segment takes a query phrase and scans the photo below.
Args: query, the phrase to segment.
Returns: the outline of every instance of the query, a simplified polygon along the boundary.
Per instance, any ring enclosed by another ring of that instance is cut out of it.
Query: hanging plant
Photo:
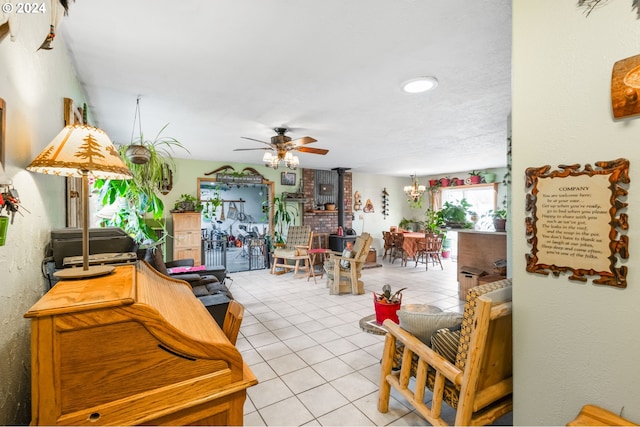
[[[123,229],[139,243],[148,240],[158,241],[158,237],[154,230],[145,223],[145,216],[150,215],[156,223],[164,217],[164,205],[158,194],[162,192],[163,186],[166,182],[166,171],[175,172],[175,164],[172,154],[175,148],[180,148],[188,151],[176,138],[160,136],[168,124],[159,131],[154,140],[145,140],[142,133],[129,145],[121,145],[118,150],[120,155],[134,176],[129,180],[96,180],[93,187],[98,194],[98,202],[104,208],[108,206],[116,208],[112,216],[102,220],[101,226],[115,226]],[[148,162],[140,164],[132,162],[125,154],[131,145],[142,146],[147,148],[150,154]]]

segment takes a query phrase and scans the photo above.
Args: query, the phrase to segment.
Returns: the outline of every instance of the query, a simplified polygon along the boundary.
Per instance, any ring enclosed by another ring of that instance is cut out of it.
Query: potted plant
[[[409,231],[417,231],[421,228],[422,224],[421,222],[415,219],[408,219],[403,217],[403,218],[398,224],[400,228]]]
[[[491,183],[495,182],[496,178],[496,177],[495,173],[485,172],[482,174],[485,183]]]
[[[457,202],[445,202],[443,205],[442,212],[443,218],[448,226],[454,228],[470,228],[474,224],[467,220],[468,209],[472,206],[464,197],[463,199]]]
[[[378,293],[374,292],[374,305],[376,317],[376,324],[382,324],[385,319],[390,319],[396,323],[400,323],[396,312],[401,309],[402,292],[405,288],[399,290],[392,294],[391,286],[387,284],[383,286],[383,293]]]
[[[128,145],[123,145],[118,148],[118,153],[134,176],[129,180],[112,180],[96,179],[93,185],[93,191],[98,194],[98,202],[101,208],[109,206],[114,207],[112,216],[102,220],[101,225],[120,227],[139,243],[147,240],[158,241],[158,236],[155,232],[145,221],[145,216],[150,215],[155,222],[163,224],[164,205],[158,194],[163,191],[163,186],[166,180],[167,171],[175,172],[175,165],[172,155],[175,148],[181,148],[187,150],[174,138],[160,136],[166,127],[166,124],[156,136],[154,140],[145,140],[142,134]],[[149,160],[145,163],[135,163],[126,157],[126,153],[131,145],[144,146],[149,150]]]
[[[440,234],[445,227],[446,223],[443,217],[442,211],[436,211],[430,208],[425,212],[425,229],[434,234]]]
[[[173,212],[201,212],[204,206],[198,201],[196,197],[189,194],[182,194],[179,199],[175,202]]]
[[[274,197],[274,228],[275,226],[274,235],[274,239],[273,243],[277,246],[283,246],[285,242],[284,237],[284,232],[289,226],[293,222],[295,213],[291,211],[293,207],[289,206],[283,196],[278,197]]]
[[[475,171],[475,170],[469,173],[470,177],[470,180],[471,184],[477,184],[481,183],[483,173],[480,171]]]
[[[444,178],[440,178],[439,182],[441,187],[448,187],[450,184],[450,178],[448,177],[442,177]]]
[[[495,231],[499,231],[502,232],[506,231],[507,212],[506,209],[499,209],[494,211],[492,210],[488,211],[486,215],[492,218]]]
[[[445,235],[444,233],[443,238],[441,253],[442,257],[446,259],[450,258],[451,254],[451,242],[450,240],[446,238],[446,233]]]

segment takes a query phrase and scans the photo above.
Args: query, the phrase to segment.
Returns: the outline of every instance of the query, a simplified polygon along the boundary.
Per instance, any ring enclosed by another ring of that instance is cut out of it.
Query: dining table
[[[425,243],[425,232],[404,232],[403,249],[406,254],[408,259],[414,259],[419,247],[419,243]]]

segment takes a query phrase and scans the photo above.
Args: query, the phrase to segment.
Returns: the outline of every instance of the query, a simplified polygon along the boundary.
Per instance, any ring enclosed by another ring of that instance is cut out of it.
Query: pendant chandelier
[[[414,202],[419,200],[427,189],[424,185],[419,185],[418,181],[414,175],[410,175],[412,181],[412,185],[404,187],[404,191],[408,198],[412,199]]]
[[[290,151],[286,151],[282,150],[277,152],[266,151],[263,157],[263,161],[266,167],[270,167],[274,169],[278,169],[279,165],[283,165],[292,170],[296,170],[299,164],[299,160],[298,156],[294,156]]]

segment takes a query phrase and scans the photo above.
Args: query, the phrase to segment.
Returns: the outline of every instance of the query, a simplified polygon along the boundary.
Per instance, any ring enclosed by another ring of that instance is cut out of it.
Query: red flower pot
[[[481,176],[472,175],[471,177],[470,175],[470,180],[471,184],[477,184],[481,183]]]
[[[399,320],[397,312],[401,307],[401,303],[402,295],[400,295],[400,300],[396,303],[391,303],[391,304],[378,301],[376,296],[374,292],[374,305],[376,317],[376,323],[381,325],[385,319],[390,319],[399,325]]]
[[[450,183],[450,180],[447,178],[442,178],[439,180],[440,182],[441,187],[448,187]]]

